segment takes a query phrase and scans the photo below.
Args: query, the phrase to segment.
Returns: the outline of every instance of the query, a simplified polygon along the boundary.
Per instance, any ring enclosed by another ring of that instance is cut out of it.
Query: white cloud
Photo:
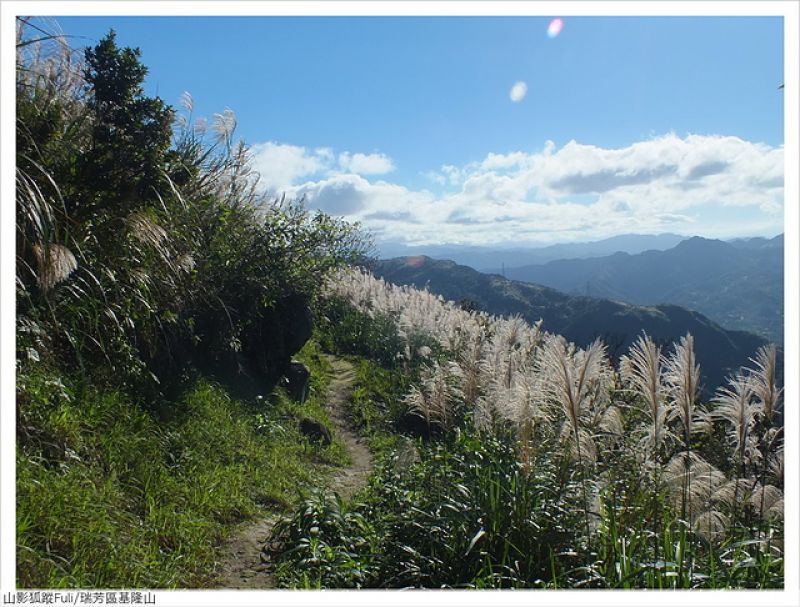
[[[251,145],[250,151],[253,167],[261,176],[261,186],[270,189],[279,189],[293,183],[298,178],[310,176],[325,170],[330,164],[332,153],[324,148],[311,151],[303,147],[272,142]]]
[[[520,102],[526,96],[527,92],[527,84],[522,81],[518,81],[511,87],[509,95],[510,99],[514,102]]]
[[[783,228],[783,148],[749,142],[736,137],[669,134],[618,148],[607,148],[571,141],[559,148],[549,141],[537,150],[487,154],[485,158],[460,166],[444,165],[437,171],[424,174],[444,193],[410,189],[402,185],[333,169],[328,162],[325,172],[287,188],[288,196],[305,196],[310,207],[359,221],[380,239],[426,243],[461,243],[480,244],[548,242],[601,238],[622,233],[653,233],[667,231],[713,236],[748,235],[752,230],[780,232]],[[355,155],[347,154],[348,161],[340,169],[351,170]],[[319,159],[322,155],[316,150],[305,155]]]
[[[292,193],[295,198],[304,198],[311,201],[314,207],[334,216],[352,215],[362,210],[364,205],[365,192],[368,188],[368,182],[358,175],[342,174],[317,182],[309,182],[296,187]]]
[[[267,191],[284,191],[297,184],[300,180],[315,176],[323,177],[342,173],[349,173],[361,175],[373,175],[391,172],[395,168],[392,159],[383,153],[374,153],[370,154],[343,152],[337,155],[332,148],[326,147],[312,149],[283,143],[268,142],[251,145],[250,152],[253,168],[261,175],[260,184],[261,188]]]
[[[395,167],[392,160],[387,156],[381,153],[369,154],[356,153],[352,154],[345,152],[339,155],[339,165],[342,170],[362,175],[383,174],[393,171]]]

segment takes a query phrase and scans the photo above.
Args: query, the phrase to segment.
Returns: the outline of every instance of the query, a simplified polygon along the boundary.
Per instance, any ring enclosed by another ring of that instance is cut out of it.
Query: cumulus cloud
[[[304,184],[297,188],[294,193],[297,198],[303,198],[313,201],[313,206],[329,214],[338,216],[351,215],[359,211],[364,207],[365,193],[368,183],[362,178],[356,175],[344,174],[320,182]]]
[[[527,92],[527,84],[523,81],[518,81],[511,87],[509,95],[510,99],[514,102],[520,102],[526,96]]]
[[[491,154],[461,166],[447,164],[425,174],[440,191],[436,193],[359,175],[353,170],[354,154],[333,169],[328,162],[326,172],[287,189],[289,196],[304,196],[309,206],[359,221],[379,238],[423,244],[440,242],[474,244],[545,242],[600,238],[622,233],[688,232],[715,237],[746,235],[753,230],[780,232],[783,228],[783,149],[734,137],[669,134],[618,148],[607,148],[571,141],[561,147],[547,141],[539,150]],[[321,158],[320,152],[310,151],[311,158]]]
[[[261,183],[267,187],[283,186],[293,183],[296,179],[319,173],[329,166],[331,155],[330,150],[323,148],[315,150],[309,150],[303,147],[273,142],[266,142],[251,146],[250,151],[253,167],[261,176]]]
[[[381,153],[367,154],[358,153],[352,154],[345,152],[339,155],[339,165],[342,170],[362,175],[383,174],[393,171],[395,167],[391,158]]]
[[[328,176],[344,173],[360,175],[372,175],[383,174],[393,171],[395,167],[392,158],[382,153],[374,153],[370,154],[342,152],[337,155],[332,148],[324,147],[311,149],[285,143],[268,142],[251,145],[250,154],[253,167],[260,175],[260,184],[265,191],[285,191],[298,184],[301,180],[316,176]]]

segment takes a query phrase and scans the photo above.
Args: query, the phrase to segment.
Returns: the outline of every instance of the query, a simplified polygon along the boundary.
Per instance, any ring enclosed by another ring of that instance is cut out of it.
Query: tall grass
[[[374,318],[402,319],[402,331],[426,333],[438,343],[439,353],[408,391],[397,385],[390,409],[405,404],[444,431],[416,444],[422,460],[412,466],[382,468],[365,500],[348,507],[371,522],[370,555],[353,553],[373,574],[356,580],[318,572],[340,570],[323,558],[312,567],[315,585],[405,586],[640,587],[652,588],[769,587],[782,586],[782,448],[777,415],[779,390],[774,375],[773,348],[757,352],[753,369],[740,371],[711,403],[702,403],[692,335],[685,336],[665,354],[646,334],[639,338],[614,370],[598,341],[584,349],[522,322],[464,311],[425,292],[396,287],[357,272],[343,274],[328,287],[335,298]],[[295,554],[288,545],[284,583],[303,583],[289,573]],[[461,390],[447,392],[444,369],[459,368],[449,376]],[[286,523],[295,537],[305,537],[302,520]],[[553,516],[545,526],[536,516],[539,507]],[[447,405],[448,415],[435,413],[434,398]],[[537,505],[535,495],[549,495],[549,506]],[[350,538],[346,525],[337,529],[337,537]],[[375,542],[388,558],[375,555]],[[437,320],[432,327],[421,311]],[[338,539],[320,537],[334,547]],[[388,323],[382,330],[391,338],[392,330]],[[538,549],[525,543],[536,537]]]
[[[284,509],[321,478],[320,464],[342,464],[346,455],[338,442],[326,448],[306,441],[296,428],[299,417],[323,417],[320,387],[302,407],[276,393],[272,407],[266,407],[266,399],[245,402],[234,399],[222,387],[202,380],[169,409],[146,411],[123,393],[94,388],[50,370],[20,375],[17,463],[17,583],[23,588],[102,587],[198,588],[213,585],[217,545],[232,533],[238,523],[267,509]],[[302,357],[309,362],[314,350],[310,346]]]

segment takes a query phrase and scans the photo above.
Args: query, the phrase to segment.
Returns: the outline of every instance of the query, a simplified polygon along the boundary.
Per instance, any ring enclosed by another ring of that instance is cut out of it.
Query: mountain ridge
[[[770,239],[751,239],[734,243],[720,240],[691,237],[664,251],[652,250],[633,255],[622,253],[588,259],[572,259],[556,260],[543,264],[505,268],[505,276],[510,279],[541,284],[573,295],[582,294],[616,299],[638,305],[673,304],[696,310],[727,328],[746,329],[779,343],[783,342],[783,235]]]
[[[726,330],[700,313],[674,305],[640,306],[607,299],[570,295],[542,285],[510,280],[496,274],[486,274],[449,260],[436,260],[426,256],[413,256],[374,261],[369,268],[377,276],[396,284],[425,288],[450,300],[476,306],[489,313],[501,315],[519,314],[529,322],[535,322],[542,318],[544,330],[559,334],[583,347],[598,338],[603,339],[612,358],[618,358],[643,331],[663,345],[671,344],[690,331],[695,337],[697,359],[701,367],[706,395],[723,383],[727,375],[750,363],[749,359],[766,340],[752,333]]]
[[[528,263],[544,263],[558,259],[573,258],[588,258],[612,254],[620,250],[631,253],[653,249],[662,250],[674,246],[682,240],[689,237],[671,233],[653,234],[624,234],[594,241],[570,243],[558,243],[546,246],[514,247],[496,247],[472,245],[442,245],[412,246],[396,243],[385,242],[379,246],[382,258],[391,258],[424,255],[440,260],[451,260],[482,271],[497,268],[514,261],[524,260]]]

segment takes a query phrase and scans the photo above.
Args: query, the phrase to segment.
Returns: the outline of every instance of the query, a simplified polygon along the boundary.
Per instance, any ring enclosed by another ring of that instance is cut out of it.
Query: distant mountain
[[[540,265],[505,268],[505,276],[511,279],[542,284],[568,293],[608,298],[643,305],[666,303],[680,305],[700,312],[727,328],[752,331],[780,344],[783,340],[783,234],[772,239],[756,238],[729,242],[693,237],[666,251],[648,251],[635,255],[623,253],[589,259],[559,260]]]
[[[689,332],[695,337],[697,359],[700,364],[707,395],[723,382],[727,375],[741,366],[750,364],[748,359],[767,341],[757,335],[740,331],[727,331],[701,314],[674,305],[638,306],[603,299],[568,295],[548,287],[509,280],[497,275],[485,274],[451,261],[434,260],[424,256],[379,260],[370,268],[375,275],[395,284],[425,287],[449,300],[457,302],[469,300],[483,310],[500,315],[519,314],[531,323],[543,318],[543,329],[558,333],[581,346],[586,346],[597,337],[602,338],[614,359],[624,353],[643,330],[660,343],[670,344]]]
[[[499,272],[503,266],[519,266],[529,264],[542,264],[553,260],[573,258],[589,258],[607,255],[620,251],[633,254],[652,249],[661,250],[673,247],[688,237],[672,234],[644,235],[629,234],[612,237],[600,241],[558,244],[539,248],[508,247],[510,248],[450,245],[417,246],[413,247],[395,243],[379,243],[380,256],[386,258],[424,255],[436,259],[448,259],[480,270],[495,271]]]
[[[744,249],[760,249],[783,248],[784,244],[784,235],[781,234],[773,238],[756,237],[752,238],[739,238],[726,241],[734,247]]]

